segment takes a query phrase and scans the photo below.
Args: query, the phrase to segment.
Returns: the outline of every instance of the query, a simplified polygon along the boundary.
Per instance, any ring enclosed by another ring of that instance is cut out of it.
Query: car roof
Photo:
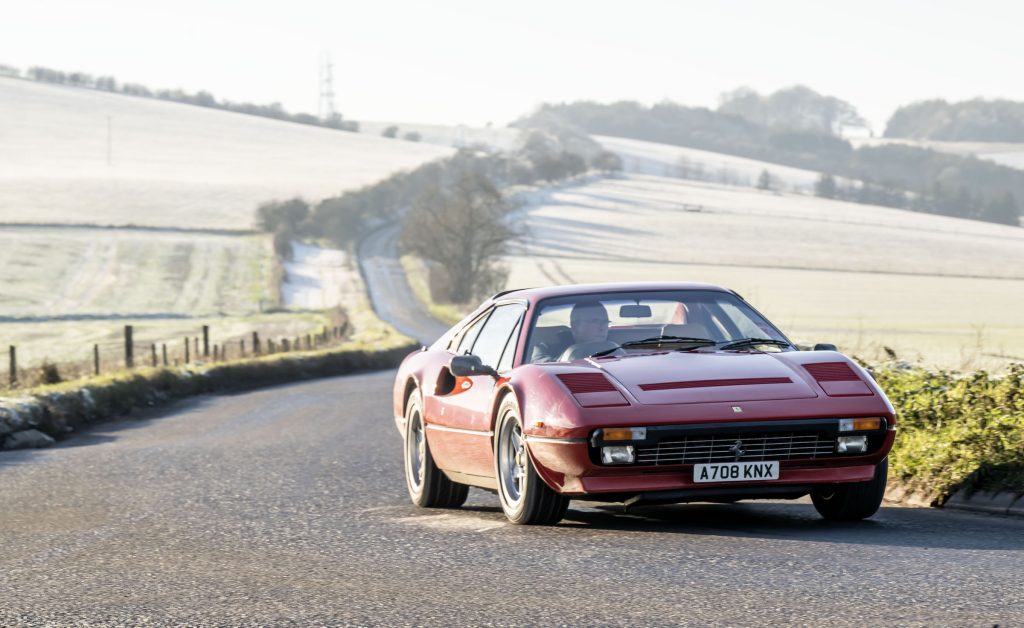
[[[533,302],[548,298],[578,295],[622,292],[639,291],[707,290],[725,292],[734,292],[718,285],[694,282],[620,282],[616,283],[575,284],[508,290],[497,294],[490,300],[495,301],[507,299],[526,299]]]

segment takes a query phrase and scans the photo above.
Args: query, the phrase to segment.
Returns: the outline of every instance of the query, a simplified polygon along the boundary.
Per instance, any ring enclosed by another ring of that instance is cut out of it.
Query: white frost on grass
[[[609,136],[598,135],[593,137],[606,149],[619,155],[623,162],[623,171],[627,173],[702,180],[751,187],[756,186],[763,171],[768,171],[774,182],[775,187],[790,190],[812,191],[821,173],[772,163],[692,148]]]
[[[893,347],[899,355],[953,368],[998,367],[1024,354],[1024,229],[981,222],[796,195],[781,195],[754,190],[650,176],[629,175],[531,193],[532,202],[520,215],[529,236],[505,260],[510,267],[509,288],[557,284],[648,280],[709,282],[735,289],[798,341],[838,343],[841,348],[867,358],[884,357],[883,345]]]
[[[262,202],[299,196],[314,201],[378,181],[391,174],[451,154],[453,149],[430,144],[398,141],[360,133],[350,133],[183,104],[0,77],[0,222],[35,223],[75,223],[203,228],[245,229],[253,226],[255,208]],[[110,132],[108,165],[108,120]]]
[[[799,195],[786,195],[728,186],[650,176],[630,175],[577,186],[566,186],[530,196],[538,201],[526,211],[530,254],[561,258],[624,259],[639,261],[843,270],[859,272],[891,272],[1024,279],[1024,229],[988,223]]]
[[[283,263],[285,278],[281,289],[282,300],[285,306],[299,309],[320,310],[343,306],[351,306],[352,302],[360,296],[362,291],[362,283],[353,260],[342,250],[323,248],[294,241],[292,241],[293,260]]]

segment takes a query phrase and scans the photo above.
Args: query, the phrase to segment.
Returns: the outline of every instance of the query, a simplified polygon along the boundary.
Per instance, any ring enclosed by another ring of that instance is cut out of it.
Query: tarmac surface
[[[446,332],[448,327],[429,316],[418,304],[409,285],[399,259],[397,242],[400,230],[399,226],[391,225],[380,228],[361,241],[358,251],[359,262],[369,294],[370,300],[378,316],[389,323],[402,333],[423,345],[429,345]]]
[[[201,397],[144,417],[103,425],[46,450],[0,452],[0,625],[675,625],[698,624],[1018,625],[1024,622],[1021,577],[1024,572],[1024,520],[926,509],[886,507],[870,521],[845,524],[826,523],[806,501],[648,507],[629,511],[576,501],[560,526],[520,528],[506,523],[494,495],[473,488],[467,506],[458,510],[424,510],[412,506],[404,489],[401,443],[388,407],[393,371],[290,385],[237,395]]]

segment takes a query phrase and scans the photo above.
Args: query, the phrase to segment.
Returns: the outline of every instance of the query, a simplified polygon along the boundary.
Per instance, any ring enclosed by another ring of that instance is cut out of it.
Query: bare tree
[[[437,264],[444,272],[446,281],[431,283],[445,285],[447,294],[439,295],[451,302],[464,303],[487,296],[504,285],[508,271],[499,264],[500,257],[507,252],[508,243],[519,236],[518,231],[509,225],[507,218],[512,208],[490,180],[480,172],[464,171],[445,189],[433,184],[414,201],[405,222],[402,237],[403,248]]]

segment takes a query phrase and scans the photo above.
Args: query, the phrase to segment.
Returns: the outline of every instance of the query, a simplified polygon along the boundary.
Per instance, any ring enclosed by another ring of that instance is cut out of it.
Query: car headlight
[[[614,464],[632,464],[635,460],[634,446],[628,445],[626,446],[606,446],[601,448],[601,460],[603,464],[613,465]]]
[[[868,440],[865,434],[860,436],[846,436],[838,437],[837,442],[837,453],[843,454],[846,453],[850,454],[861,453],[866,453],[868,446]]]

